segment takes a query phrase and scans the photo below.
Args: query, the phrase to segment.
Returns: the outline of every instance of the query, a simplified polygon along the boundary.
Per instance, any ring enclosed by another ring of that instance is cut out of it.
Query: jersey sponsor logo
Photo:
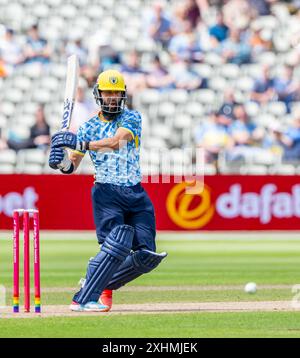
[[[194,195],[188,194],[187,187],[189,184],[185,182],[173,186],[169,193],[166,202],[167,211],[169,216],[174,223],[180,227],[186,229],[198,229],[206,225],[212,218],[215,212],[215,208],[211,199],[211,189],[204,183],[202,191]]]

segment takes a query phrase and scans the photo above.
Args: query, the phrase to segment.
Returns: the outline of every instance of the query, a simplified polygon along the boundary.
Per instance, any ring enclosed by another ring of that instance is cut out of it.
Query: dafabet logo
[[[237,183],[230,185],[229,190],[214,195],[214,200],[212,200],[212,190],[208,185],[203,185],[203,190],[195,194],[188,194],[187,187],[188,183],[180,183],[171,188],[167,198],[166,204],[168,215],[175,224],[184,229],[199,229],[207,225],[212,219],[216,215],[224,220],[230,220],[238,218],[242,220],[256,219],[259,224],[266,225],[270,223],[274,220],[278,220],[296,218],[300,218],[300,184],[292,185],[290,192],[279,191],[277,186],[271,182],[261,186],[258,192],[243,191],[242,185]]]
[[[5,195],[0,192],[0,212],[9,217],[13,217],[13,210],[21,208],[27,209],[36,207],[36,203],[39,197],[37,193],[33,187],[28,187],[24,189],[23,193],[13,192],[6,193]]]
[[[169,216],[175,224],[182,228],[189,229],[196,229],[205,226],[212,218],[215,212],[215,208],[211,201],[211,189],[207,185],[203,185],[203,190],[193,195],[187,193],[186,189],[188,184],[184,182],[174,186],[169,193],[166,202],[167,211]]]

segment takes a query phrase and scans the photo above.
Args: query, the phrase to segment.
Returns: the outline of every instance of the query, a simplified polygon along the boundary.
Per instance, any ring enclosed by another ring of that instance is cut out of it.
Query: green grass
[[[300,255],[300,239],[295,235],[283,233],[279,234],[205,234],[160,234],[157,241],[158,251],[167,251],[170,255],[156,270],[135,280],[128,286],[183,286],[170,291],[161,290],[153,291],[119,291],[114,294],[114,303],[175,302],[205,302],[281,300],[291,300],[293,296],[289,287],[281,289],[260,289],[261,285],[292,285],[300,283],[299,259]],[[299,312],[239,313],[208,313],[200,312],[182,314],[108,316],[96,317],[58,317],[38,319],[0,319],[0,337],[21,335],[52,337],[104,337],[103,332],[109,337],[212,337],[272,337],[298,337],[300,330]],[[62,292],[44,292],[42,296],[42,304],[69,304],[73,292],[63,292],[64,287],[75,287],[80,277],[84,276],[88,259],[97,252],[98,246],[93,234],[84,232],[80,233],[71,232],[54,234],[46,232],[41,234],[41,267],[42,287],[60,287]],[[12,243],[9,237],[12,233],[0,232],[0,285],[4,285],[10,294],[12,286]],[[248,295],[239,289],[230,289],[202,291],[187,290],[184,286],[219,285],[242,285],[250,281],[255,281],[258,285],[259,291],[254,295]]]
[[[215,234],[210,240],[210,235],[206,235],[204,239],[185,239],[185,234],[181,234],[181,240],[157,240],[158,251],[168,250],[169,255],[166,261],[156,270],[149,275],[145,275],[135,281],[133,285],[178,285],[243,284],[254,279],[257,283],[272,284],[294,284],[300,282],[299,258],[300,248],[300,240],[290,240],[287,235],[282,234],[282,240],[272,240],[261,238],[240,240],[242,236],[232,239],[229,234],[218,241]],[[93,234],[82,233],[81,240],[70,240],[70,234],[66,234],[65,239],[62,235],[58,241],[53,234],[42,235],[41,249],[42,253],[41,263],[42,267],[42,283],[44,287],[72,287],[76,285],[80,277],[84,276],[88,259],[96,253],[98,248]],[[0,259],[1,284],[11,287],[12,253],[11,241],[5,235],[0,233],[1,246]],[[205,236],[199,234],[199,238]]]
[[[82,318],[78,317],[67,317],[36,319],[9,319],[0,321],[1,332],[0,337],[10,337],[13,331],[14,337],[82,337],[103,338],[120,337],[127,338],[146,337],[150,338],[155,337],[159,338],[164,337],[168,338],[173,337],[191,338],[214,337],[300,337],[300,313],[287,313],[281,312],[275,313],[201,313],[140,315],[86,317]]]
[[[273,301],[290,300],[292,297],[291,289],[259,289],[255,295],[250,295],[246,293],[241,289],[232,290],[230,289],[225,289],[221,291],[207,290],[209,291],[190,291],[184,288],[179,290],[163,291],[165,290],[157,291],[131,292],[117,291],[114,294],[114,304],[121,304],[147,303],[174,302],[220,302],[243,301]],[[67,303],[71,302],[73,296],[72,292],[43,292],[42,304],[53,305],[64,305]],[[34,304],[32,299],[32,305]]]
[[[191,291],[185,290],[163,291],[158,291],[152,292],[147,291],[143,292],[123,292],[121,291],[114,293],[114,303],[117,304],[149,303],[170,302],[209,302],[254,301],[271,301],[290,300],[292,296],[291,290],[289,289],[280,290],[274,289],[263,289],[258,291],[255,295],[250,295],[240,290],[208,291]],[[62,305],[71,300],[73,294],[69,293],[48,293],[44,294],[44,300],[49,303]]]

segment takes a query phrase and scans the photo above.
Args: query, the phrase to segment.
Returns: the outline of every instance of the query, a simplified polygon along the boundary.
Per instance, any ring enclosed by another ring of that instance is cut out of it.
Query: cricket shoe
[[[102,305],[109,307],[109,311],[111,309],[112,305],[112,297],[113,291],[108,289],[105,289],[102,293],[99,299],[99,303]]]
[[[80,304],[76,302],[73,301],[71,305],[70,304],[70,309],[71,311],[80,312],[106,312],[110,310],[110,308],[109,307],[104,305],[97,302],[89,302],[85,304]]]

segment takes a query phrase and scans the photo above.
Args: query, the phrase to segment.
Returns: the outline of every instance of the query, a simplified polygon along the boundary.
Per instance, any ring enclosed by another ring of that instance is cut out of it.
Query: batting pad
[[[125,260],[118,269],[118,270],[113,276],[106,288],[108,289],[115,290],[126,284],[131,281],[143,274],[151,271],[157,267],[163,259],[167,256],[166,251],[160,254],[147,250],[142,249],[131,254]]]
[[[126,258],[129,254],[131,249],[134,232],[133,227],[126,225],[120,225],[113,229],[106,238],[100,252],[93,258],[89,261],[85,283],[81,290],[74,297],[74,301],[83,304],[92,301],[98,301],[100,295],[112,278],[113,274],[117,271],[121,263],[125,261]]]

